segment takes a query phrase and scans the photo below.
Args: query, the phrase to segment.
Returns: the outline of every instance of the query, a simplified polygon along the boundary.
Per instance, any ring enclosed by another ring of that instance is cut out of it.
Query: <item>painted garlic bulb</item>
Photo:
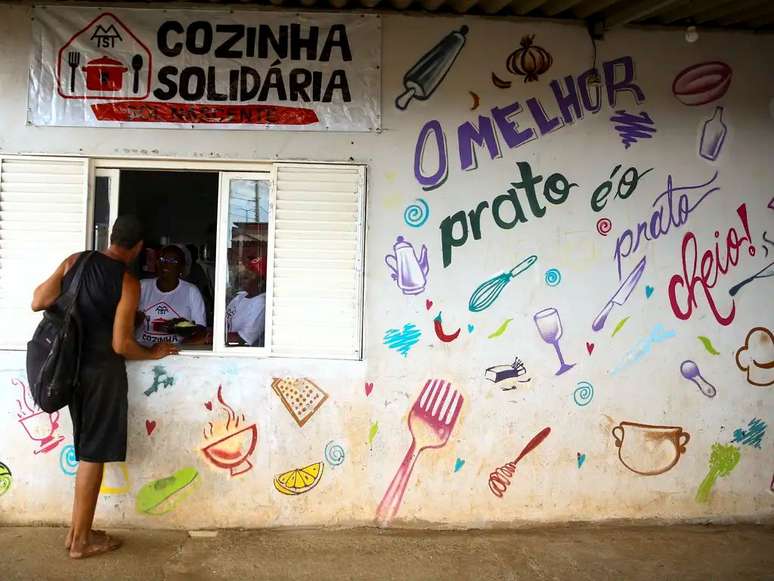
[[[508,58],[506,64],[508,70],[513,74],[525,77],[524,82],[528,82],[537,81],[540,75],[548,71],[552,64],[553,60],[552,56],[544,49],[533,44],[534,40],[534,35],[528,35],[523,37],[520,43],[521,47],[512,53]]]

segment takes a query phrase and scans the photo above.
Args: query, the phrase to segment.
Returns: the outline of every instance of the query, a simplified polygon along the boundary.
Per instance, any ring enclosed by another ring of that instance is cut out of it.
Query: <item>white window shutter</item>
[[[33,289],[50,275],[61,261],[69,255],[85,248],[86,238],[88,183],[89,167],[86,158],[0,157],[0,323],[0,349],[24,349],[30,340],[41,315],[30,310]]]
[[[361,358],[362,342],[363,252],[365,185],[365,167],[353,165],[313,164],[275,164],[274,169],[274,236],[272,259],[273,282],[271,301],[271,350],[274,355],[357,359]]]

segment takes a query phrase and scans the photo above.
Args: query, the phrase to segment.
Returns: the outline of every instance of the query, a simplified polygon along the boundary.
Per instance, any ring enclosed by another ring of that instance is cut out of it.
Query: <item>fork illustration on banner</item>
[[[70,68],[70,93],[74,92],[75,79],[76,71],[80,62],[80,53],[76,51],[70,51],[67,55],[67,61]]]
[[[377,520],[385,524],[397,514],[412,471],[420,453],[429,448],[441,448],[447,443],[458,418],[464,399],[461,393],[454,389],[448,381],[433,379],[428,381],[412,407],[408,417],[408,425],[412,438],[412,443],[387,490],[377,510]]]

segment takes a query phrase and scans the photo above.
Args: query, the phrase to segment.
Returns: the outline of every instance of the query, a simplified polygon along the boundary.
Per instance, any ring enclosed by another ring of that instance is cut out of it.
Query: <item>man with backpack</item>
[[[160,343],[147,350],[135,341],[134,323],[140,295],[140,282],[127,271],[127,266],[136,259],[143,247],[142,226],[134,216],[121,216],[114,223],[109,248],[104,252],[86,252],[74,254],[62,262],[53,274],[33,291],[32,310],[39,311],[54,308],[72,285],[76,293],[73,306],[78,318],[80,352],[75,388],[69,401],[69,408],[72,420],[75,452],[79,465],[76,479],[72,521],[65,544],[71,558],[83,558],[114,550],[120,546],[120,541],[102,532],[91,530],[105,462],[122,462],[126,456],[127,416],[127,395],[128,389],[125,360],[159,359],[178,352],[176,347],[168,343]],[[30,383],[40,380],[30,376]]]

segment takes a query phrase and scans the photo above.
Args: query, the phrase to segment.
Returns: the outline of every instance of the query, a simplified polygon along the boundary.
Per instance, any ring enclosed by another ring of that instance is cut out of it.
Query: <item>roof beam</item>
[[[701,11],[714,8],[721,5],[736,1],[734,0],[704,0],[700,2],[696,0],[692,0],[689,2],[685,2],[661,14],[659,18],[660,23],[665,24],[670,24],[677,21],[696,16]]]
[[[548,16],[555,16],[580,3],[583,0],[550,0],[542,9],[543,13]]]
[[[547,0],[512,0],[511,5],[512,11],[516,14],[522,16],[538,8],[547,2]]]
[[[605,9],[619,0],[586,0],[581,5],[576,7],[573,12],[576,17],[582,19],[592,15]]]
[[[710,22],[724,17],[728,17],[747,10],[758,7],[764,4],[768,4],[770,0],[743,0],[719,7],[713,10],[700,12],[694,19],[697,23]]]
[[[390,4],[397,10],[403,10],[409,7],[413,2],[413,0],[390,0]],[[317,0],[312,0],[315,1]]]
[[[747,10],[720,20],[717,22],[722,26],[727,26],[740,23],[745,23],[750,21],[767,17],[774,16],[774,5],[768,4],[754,9]]]
[[[458,13],[467,13],[470,8],[477,4],[478,0],[450,0],[450,5],[453,10]]]
[[[622,9],[615,10],[605,17],[605,27],[609,29],[629,23],[646,17],[661,10],[665,7],[677,2],[679,0],[638,0],[634,2],[628,2]]]
[[[420,4],[425,10],[432,11],[438,10],[445,2],[447,0],[420,0]]]
[[[511,3],[511,0],[480,0],[479,5],[483,11],[487,14],[495,14],[499,12]]]

